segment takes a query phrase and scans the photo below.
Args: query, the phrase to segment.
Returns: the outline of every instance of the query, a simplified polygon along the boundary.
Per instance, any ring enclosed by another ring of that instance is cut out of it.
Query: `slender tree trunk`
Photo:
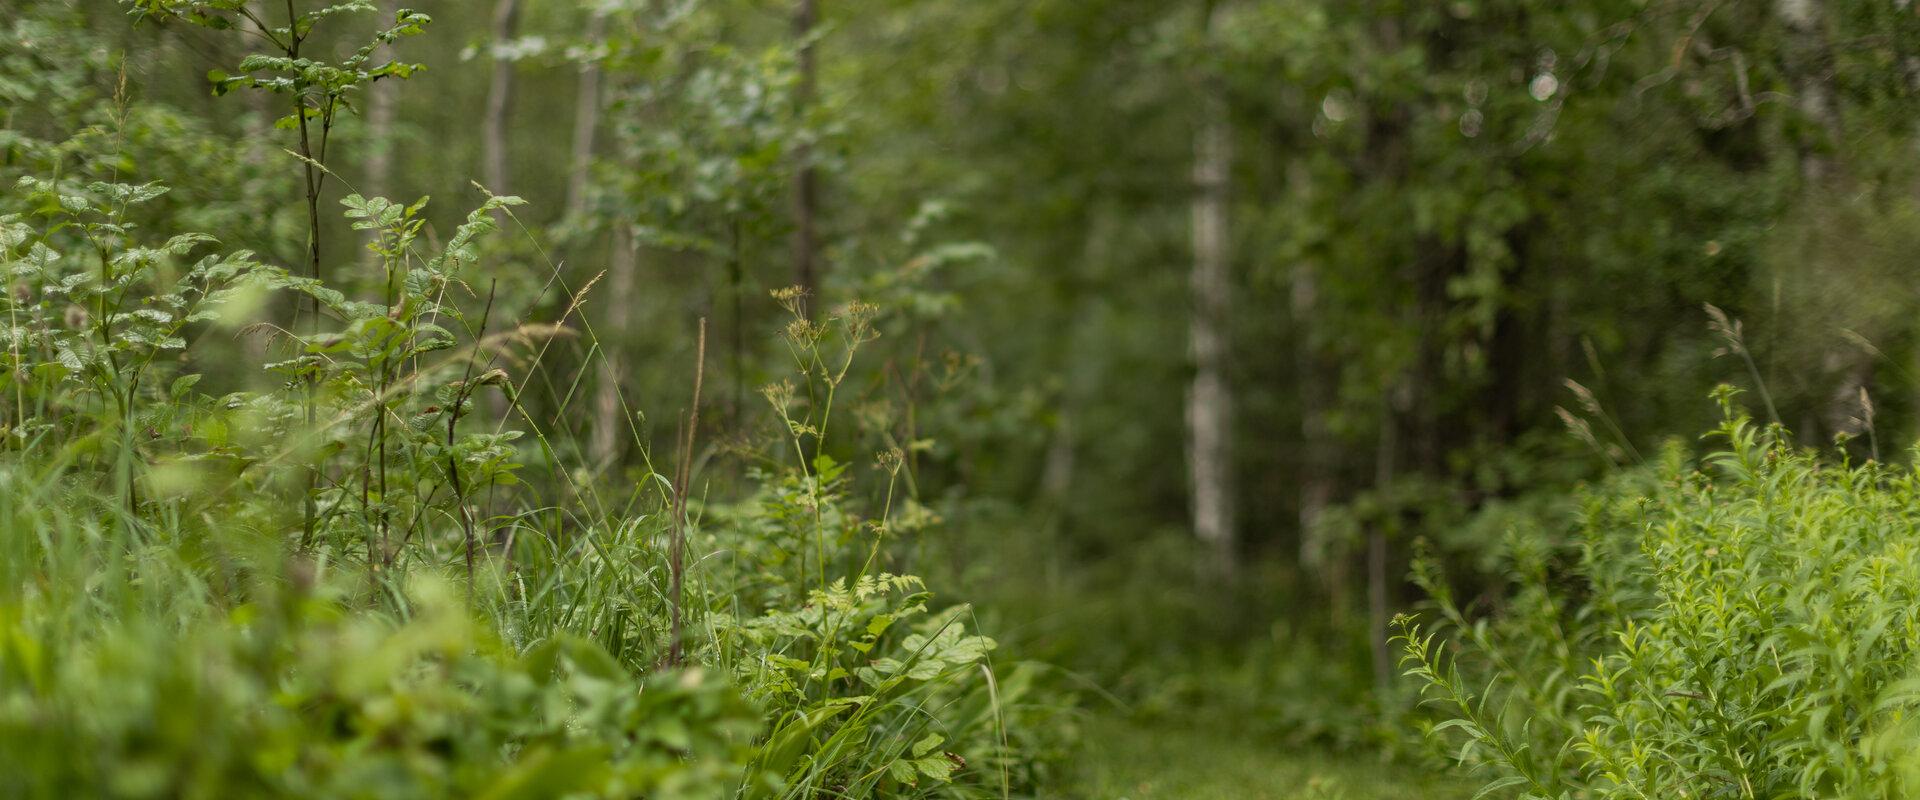
[[[729,239],[727,268],[730,333],[729,371],[732,379],[732,392],[727,414],[727,425],[739,426],[746,415],[746,375],[745,257],[740,218],[737,213],[729,218]]]
[[[273,146],[274,126],[276,115],[272,93],[263,91],[244,92],[249,118],[246,131],[247,143],[244,157],[252,164],[261,165],[278,152]],[[250,18],[242,17],[236,24],[237,51],[242,54],[256,52],[263,40],[265,31]],[[266,19],[259,3],[249,3],[254,18]]]
[[[791,241],[794,283],[807,293],[806,309],[811,316],[817,303],[819,272],[816,224],[819,202],[818,174],[812,162],[812,145],[804,131],[795,150],[796,170],[793,189],[794,230]],[[817,21],[817,0],[797,0],[794,22],[794,34],[799,43],[797,70],[798,74],[795,107],[803,126],[812,110],[816,92],[817,76],[815,46],[812,39]]]
[[[1326,592],[1334,626],[1344,625],[1347,586],[1349,578],[1347,545],[1322,541],[1317,534],[1321,520],[1334,501],[1338,486],[1337,453],[1326,419],[1333,404],[1332,391],[1333,377],[1314,345],[1313,333],[1319,323],[1319,267],[1304,261],[1294,266],[1290,297],[1295,338],[1295,387],[1300,406],[1300,455],[1298,461],[1297,565],[1316,574],[1321,589]]]
[[[512,195],[508,130],[512,109],[515,61],[501,56],[497,49],[506,46],[516,36],[520,9],[519,0],[496,0],[492,21],[491,41],[496,49],[483,125],[483,166],[486,189],[496,195]],[[485,403],[489,417],[495,420],[504,419],[508,412],[507,401],[500,393],[489,392]],[[507,212],[501,211],[497,217],[504,224]]]
[[[1045,451],[1038,496],[1046,508],[1063,521],[1059,528],[1065,528],[1081,462],[1078,435],[1073,424],[1084,397],[1079,382],[1074,376],[1074,364],[1079,363],[1081,333],[1076,326],[1068,328],[1050,340],[1053,345],[1048,355],[1056,374],[1062,378],[1057,421]],[[1059,285],[1052,290],[1062,308],[1062,320],[1077,320],[1083,317],[1087,292],[1081,291],[1084,269],[1100,270],[1112,263],[1123,217],[1113,201],[1105,201],[1085,209],[1086,229],[1081,255],[1057,280]]]
[[[1374,521],[1367,532],[1367,570],[1369,641],[1376,695],[1383,703],[1391,684],[1393,665],[1389,648],[1391,601],[1389,585],[1389,527],[1397,518],[1399,510],[1389,508],[1381,518]],[[1388,401],[1383,408],[1376,459],[1375,493],[1387,493],[1396,477],[1401,411],[1397,406],[1402,405],[1405,392],[1402,385],[1390,388]]]
[[[1324,588],[1331,589],[1335,581],[1331,567],[1338,560],[1318,551],[1321,545],[1314,533],[1324,513],[1332,504],[1336,488],[1335,453],[1325,418],[1332,404],[1330,374],[1315,345],[1314,334],[1319,324],[1320,286],[1319,265],[1304,260],[1294,265],[1291,272],[1290,303],[1294,341],[1294,379],[1300,404],[1300,424],[1299,493],[1297,557],[1299,566],[1320,568]],[[1305,169],[1297,163],[1289,168],[1291,192],[1299,208],[1304,209],[1311,192]],[[1337,595],[1333,607],[1340,608]]]
[[[1187,417],[1192,526],[1197,537],[1210,549],[1215,568],[1224,575],[1234,568],[1235,530],[1231,460],[1232,399],[1227,375],[1230,325],[1229,186],[1232,151],[1229,109],[1221,87],[1210,77],[1201,82],[1193,170],[1191,309],[1189,336],[1195,371],[1189,391]],[[1222,23],[1219,8],[1214,8],[1208,23],[1211,31]]]
[[[512,193],[508,146],[508,128],[513,96],[514,61],[504,57],[496,50],[493,62],[490,88],[483,123],[483,175],[489,191],[501,195]],[[507,45],[516,36],[520,6],[519,0],[496,0],[492,18],[491,38],[495,49]]]
[[[569,217],[577,217],[585,212],[595,146],[595,137],[601,111],[601,68],[597,53],[593,53],[581,67],[577,85],[575,117],[572,139],[572,158],[566,200],[566,210]],[[603,9],[596,8],[589,18],[586,39],[589,47],[596,50],[603,42],[607,16]]]
[[[603,365],[600,383],[596,390],[594,404],[595,421],[591,443],[591,455],[595,464],[603,467],[614,463],[624,453],[624,445],[629,439],[628,420],[621,392],[621,383],[626,371],[625,354],[632,318],[632,302],[637,270],[637,251],[630,229],[623,223],[613,233],[605,296],[610,298],[601,341]]]
[[[375,80],[367,89],[366,116],[368,146],[363,191],[366,196],[391,199],[394,192],[392,177],[394,139],[393,130],[396,118],[399,82],[393,79]],[[390,23],[398,13],[398,0],[381,0],[379,5],[382,24]],[[383,44],[376,49],[374,62],[384,63],[393,57],[393,47]],[[377,267],[379,256],[368,249],[362,257]],[[377,236],[377,232],[368,231],[364,237],[369,243]]]
[[[622,443],[627,440],[626,416],[620,390],[634,276],[634,245],[623,225],[611,235],[606,337],[601,343],[603,364],[593,403],[594,422],[588,450],[594,464],[604,468],[615,463],[622,454]],[[592,52],[581,68],[576,87],[576,100],[569,179],[565,201],[566,216],[577,223],[586,213],[598,127],[602,109],[602,70],[598,52]],[[597,51],[604,40],[607,12],[597,6],[590,14],[585,38],[589,48]]]
[[[266,164],[276,153],[274,121],[276,117],[273,94],[263,91],[243,92],[248,116],[245,126],[246,141],[242,157],[250,164],[257,167]],[[256,52],[264,31],[249,18],[243,17],[237,23],[235,33],[239,38],[235,44],[238,54]],[[256,363],[265,358],[270,346],[270,338],[263,336],[247,336],[240,339],[241,345]],[[259,3],[250,3],[250,7],[256,17],[266,20]],[[275,257],[290,261],[286,253],[274,253]],[[291,300],[296,307],[299,301]]]
[[[1776,0],[1775,13],[1787,31],[1785,71],[1794,95],[1793,106],[1818,133],[1801,136],[1793,142],[1798,157],[1804,198],[1818,204],[1821,196],[1834,192],[1844,170],[1839,155],[1844,133],[1842,114],[1832,86],[1826,0]],[[1851,345],[1831,346],[1821,359],[1825,381],[1831,386],[1818,418],[1828,434],[1859,433],[1858,399],[1871,381],[1871,361]]]
[[[1818,127],[1826,142],[1814,142],[1803,136],[1796,144],[1799,152],[1802,177],[1810,190],[1834,177],[1836,164],[1830,153],[1840,147],[1843,130],[1840,110],[1831,85],[1831,69],[1827,65],[1830,47],[1827,32],[1825,0],[1777,0],[1775,11],[1788,33],[1786,64],[1787,77],[1794,93],[1794,105],[1804,117]]]

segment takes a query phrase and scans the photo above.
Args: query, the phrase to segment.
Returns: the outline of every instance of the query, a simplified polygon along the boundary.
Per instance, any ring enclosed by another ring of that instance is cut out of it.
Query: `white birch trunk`
[[[1201,82],[1193,168],[1191,307],[1189,337],[1195,371],[1188,394],[1187,445],[1191,484],[1191,523],[1196,536],[1211,550],[1215,565],[1223,573],[1234,569],[1235,517],[1231,461],[1232,396],[1228,382],[1231,283],[1230,278],[1229,225],[1230,175],[1232,151],[1230,111],[1221,87],[1211,78]],[[1221,13],[1216,7],[1208,24],[1211,31],[1221,25]]]

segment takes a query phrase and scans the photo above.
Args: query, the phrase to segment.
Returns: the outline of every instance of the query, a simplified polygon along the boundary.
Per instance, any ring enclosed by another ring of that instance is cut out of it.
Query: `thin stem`
[[[685,432],[680,447],[678,473],[674,482],[675,494],[673,531],[670,543],[671,640],[668,661],[668,667],[679,667],[683,658],[683,606],[684,556],[687,522],[687,496],[692,470],[692,453],[699,422],[699,409],[704,379],[707,319],[703,317],[699,322],[692,401]]]

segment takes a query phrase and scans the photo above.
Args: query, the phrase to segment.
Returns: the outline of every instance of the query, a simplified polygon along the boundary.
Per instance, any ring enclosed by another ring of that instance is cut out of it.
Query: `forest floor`
[[[1466,800],[1473,792],[1457,779],[1425,774],[1410,768],[1384,764],[1366,755],[1335,755],[1309,749],[1292,749],[1185,725],[1151,726],[1119,718],[1095,718],[1083,729],[1095,740],[1090,754],[1092,783],[1084,796],[1101,800]]]

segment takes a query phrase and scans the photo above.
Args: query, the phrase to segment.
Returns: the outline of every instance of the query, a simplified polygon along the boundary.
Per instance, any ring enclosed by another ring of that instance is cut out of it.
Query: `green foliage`
[[[252,600],[182,627],[154,617],[89,623],[83,632],[48,630],[47,606],[28,596],[0,606],[0,673],[10,686],[0,724],[4,791],[14,797],[382,797],[728,797],[742,770],[759,717],[729,687],[697,669],[637,679],[593,645],[560,636],[518,656],[469,618],[449,586],[418,585],[403,620],[367,615],[339,591],[260,586]],[[33,522],[15,508],[9,524]],[[156,563],[136,562],[145,575]]]
[[[1590,492],[1567,543],[1520,537],[1507,548],[1512,595],[1495,614],[1470,615],[1429,562],[1418,577],[1433,594],[1438,623],[1403,622],[1406,663],[1438,716],[1429,733],[1458,747],[1457,758],[1486,772],[1485,790],[1534,797],[1900,797],[1915,791],[1915,667],[1920,648],[1912,618],[1920,583],[1913,551],[1920,539],[1915,470],[1872,462],[1852,464],[1795,447],[1783,428],[1762,428],[1729,410],[1714,450],[1696,463],[1675,446],[1656,465],[1624,473]]]
[[[1409,751],[1398,734],[1413,688],[1391,677],[1385,620],[1414,600],[1408,565],[1450,612],[1444,627],[1498,663],[1428,661],[1424,675],[1480,716],[1467,759],[1508,763],[1552,790],[1663,781],[1845,794],[1899,769],[1865,742],[1899,726],[1806,683],[1753,687],[1731,675],[1783,681],[1722,627],[1786,620],[1805,629],[1777,652],[1807,653],[1821,615],[1758,606],[1904,602],[1898,570],[1867,590],[1795,582],[1814,567],[1770,550],[1737,595],[1672,590],[1637,542],[1582,553],[1551,538],[1580,507],[1570,488],[1617,468],[1586,525],[1624,543],[1646,513],[1721,514],[1748,479],[1715,474],[1716,495],[1685,498],[1644,463],[1658,437],[1713,424],[1698,395],[1731,376],[1806,444],[1846,435],[1840,458],[1903,459],[1916,400],[1914,135],[1920,19],[1905,2],[1238,0],[507,0],[12,0],[0,25],[0,475],[48,513],[7,531],[0,611],[22,666],[67,652],[78,669],[0,685],[13,743],[40,717],[61,719],[60,755],[0,793],[475,794],[480,784],[587,795],[1008,797],[1062,792],[1076,727],[1066,682],[1155,726],[1202,719],[1218,737]],[[1217,332],[1234,436],[1216,471],[1188,463],[1186,403],[1203,328]],[[1197,176],[1221,168],[1229,314],[1189,301]],[[1599,669],[1621,648],[1607,615],[1635,622],[1633,645],[1727,654],[1699,679],[1662,660],[1657,687]],[[1230,475],[1238,549],[1205,554],[1187,530],[1197,473]],[[1899,626],[1833,612],[1855,665],[1885,657]],[[209,730],[207,752],[140,738],[169,712]],[[353,689],[327,650],[393,668],[394,682]],[[1227,163],[1199,171],[1196,132],[1220,129]],[[1669,623],[1665,592],[1730,616]],[[1750,758],[1731,766],[1683,750],[1716,740]],[[1761,430],[1759,448],[1799,464],[1787,435]],[[1195,577],[1199,558],[1238,563],[1236,578]],[[327,784],[351,756],[380,775]],[[270,742],[275,762],[246,761],[247,738]],[[1865,525],[1819,502],[1824,528]],[[1780,778],[1763,759],[1826,771]],[[1592,777],[1602,754],[1632,780]],[[512,189],[469,180],[482,161]],[[200,706],[174,712],[166,680]]]
[[[99,98],[52,110],[32,137],[9,124],[4,172],[18,183],[0,206],[0,272],[6,276],[0,515],[0,792],[9,796],[222,797],[1005,797],[1039,791],[1064,747],[1063,706],[1033,664],[996,667],[966,605],[939,605],[920,579],[892,572],[894,540],[926,530],[938,517],[912,498],[911,437],[864,466],[829,453],[836,399],[864,392],[855,354],[885,326],[878,308],[851,302],[813,321],[796,292],[779,292],[795,372],[768,395],[780,427],[772,438],[728,441],[757,466],[734,493],[693,467],[696,428],[677,447],[675,477],[657,473],[641,429],[630,483],[568,464],[579,450],[563,396],[547,411],[525,403],[530,387],[552,391],[550,354],[585,336],[589,360],[600,346],[579,312],[590,285],[575,289],[553,323],[534,322],[524,297],[502,297],[500,230],[523,200],[490,194],[443,234],[426,206],[348,192],[338,202],[367,255],[325,282],[319,205],[325,181],[346,168],[325,155],[336,117],[370,81],[409,77],[419,68],[375,56],[428,21],[411,10],[335,61],[302,56],[335,47],[323,24],[374,5],[356,1],[300,10],[274,28],[243,3],[140,0],[137,16],[251,34],[278,49],[212,75],[217,94],[244,87],[287,99],[309,214],[305,247],[284,247],[291,230],[235,226],[272,252],[301,254],[302,275],[201,233],[149,238],[196,216],[159,184],[106,180],[155,151],[135,144],[130,100],[78,135]],[[24,99],[88,86],[108,64],[38,75],[40,57],[8,52],[5,90]],[[697,184],[697,176],[664,169],[661,185]],[[252,152],[204,134],[229,159]],[[920,296],[898,282],[884,287],[888,299]],[[61,13],[36,5],[31,27]]]
[[[421,207],[349,196],[346,215],[371,233],[386,273],[384,302],[367,302],[239,255],[172,266],[212,240],[187,234],[147,248],[116,210],[163,194],[162,187],[97,184],[76,195],[31,179],[22,188],[40,201],[42,225],[4,220],[5,267],[20,289],[3,301],[13,321],[5,392],[16,401],[0,478],[9,481],[2,672],[11,785],[24,795],[434,796],[492,791],[511,796],[730,796],[808,797],[852,788],[864,796],[965,796],[1034,785],[1028,757],[1009,748],[1009,722],[1036,688],[1026,667],[1000,679],[985,658],[993,642],[965,632],[965,606],[934,610],[919,579],[872,572],[895,525],[892,495],[868,518],[848,505],[856,474],[821,451],[834,399],[877,312],[856,303],[834,317],[837,338],[796,313],[787,334],[814,403],[770,391],[798,460],[763,477],[769,490],[697,537],[703,554],[768,536],[812,568],[766,574],[739,559],[691,575],[696,631],[687,650],[715,671],[658,672],[661,620],[682,600],[654,581],[660,553],[638,534],[660,515],[595,522],[626,534],[560,537],[539,512],[478,519],[479,491],[511,490],[523,458],[512,431],[491,432],[467,422],[482,386],[515,394],[505,372],[481,362],[499,342],[449,298],[469,293],[464,276],[509,198],[493,198],[430,255],[417,242]],[[280,389],[206,397],[172,354],[191,348],[194,322],[228,330],[273,329]],[[251,319],[275,291],[315,298],[339,326],[301,336]],[[310,539],[277,496],[297,490],[309,463],[332,477],[312,492],[321,522]],[[69,230],[95,245],[98,263],[84,264],[47,244]],[[462,560],[480,623],[437,576],[455,574]],[[756,703],[749,707],[705,674],[733,677]],[[894,484],[904,463],[890,450],[875,468]],[[553,333],[522,323],[507,338]],[[750,593],[725,590],[774,577]]]

